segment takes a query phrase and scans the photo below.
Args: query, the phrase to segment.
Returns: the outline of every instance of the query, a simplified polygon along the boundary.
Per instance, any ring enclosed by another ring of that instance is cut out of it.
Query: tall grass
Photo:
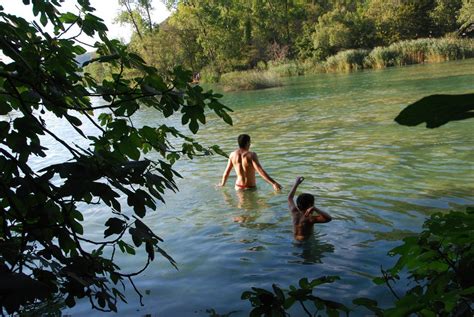
[[[326,72],[345,72],[369,68],[377,69],[394,66],[400,66],[423,63],[438,62],[470,58],[474,58],[474,39],[444,38],[427,38],[423,39],[411,40],[398,42],[386,47],[377,47],[371,50],[359,49],[354,49],[342,51],[328,58],[323,63],[307,61],[306,62],[290,61],[283,63],[260,63],[257,70],[239,71],[223,74],[219,81],[227,91],[234,90],[262,89],[281,85],[280,77],[285,77]],[[217,79],[216,75],[209,71],[206,77],[213,77]]]
[[[305,71],[303,66],[304,65],[296,61],[288,61],[290,62],[282,63],[275,63],[269,62],[267,67],[269,71],[270,71],[276,74],[277,76],[282,77],[287,77],[303,75]]]
[[[334,72],[358,70],[365,68],[372,68],[377,69],[394,66],[401,66],[413,64],[448,61],[474,57],[474,40],[470,39],[443,38],[439,39],[425,38],[427,39],[408,40],[395,43],[387,47],[376,47],[370,51],[361,49],[342,51],[335,55],[328,58],[323,64],[324,68],[326,72]]]
[[[281,85],[281,81],[279,76],[275,72],[271,71],[262,71],[253,70],[247,71],[232,72],[224,74],[220,77],[220,83],[223,87],[225,91],[237,90],[241,90],[262,89],[269,88]]]
[[[364,66],[368,68],[381,68],[393,66],[400,66],[430,62],[437,62],[469,58],[474,57],[474,40],[470,39],[446,38],[434,39],[426,38],[420,39],[397,42],[387,47],[377,47],[372,50],[365,60]]]
[[[364,62],[365,58],[369,55],[370,50],[358,49],[353,49],[349,50],[342,51],[335,55],[331,56],[327,59],[323,65],[324,69],[328,72],[348,71],[357,70],[364,68]]]

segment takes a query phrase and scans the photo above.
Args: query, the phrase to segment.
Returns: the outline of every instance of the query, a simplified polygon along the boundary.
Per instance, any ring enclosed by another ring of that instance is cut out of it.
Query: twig
[[[309,311],[304,304],[304,302],[300,300],[299,301],[299,302],[303,308],[304,310],[308,315],[308,316],[312,317],[311,313]]]
[[[384,271],[382,265],[381,266],[381,271],[383,275],[385,282],[388,287],[393,295],[399,300],[400,298],[395,292],[389,282],[389,277],[386,271]]]

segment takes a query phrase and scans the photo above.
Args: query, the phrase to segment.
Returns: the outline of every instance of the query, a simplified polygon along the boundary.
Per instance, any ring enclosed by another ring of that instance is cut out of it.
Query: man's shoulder
[[[257,157],[257,156],[256,152],[249,151],[245,154],[253,158]]]
[[[230,153],[229,158],[236,157],[234,156],[238,155],[239,150],[234,150],[234,151]]]

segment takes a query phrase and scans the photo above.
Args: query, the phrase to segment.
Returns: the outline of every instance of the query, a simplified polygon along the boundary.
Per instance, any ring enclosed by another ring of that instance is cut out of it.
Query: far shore
[[[287,77],[330,72],[348,72],[366,69],[380,69],[391,67],[428,63],[436,63],[454,60],[460,60],[474,57],[474,39],[446,38],[425,38],[398,42],[386,47],[377,47],[370,50],[364,49],[353,49],[341,51],[334,55],[329,57],[323,62],[288,60],[264,63],[255,69],[225,73],[218,76],[213,76],[223,88],[224,91],[249,90],[263,89],[280,86],[282,77]]]

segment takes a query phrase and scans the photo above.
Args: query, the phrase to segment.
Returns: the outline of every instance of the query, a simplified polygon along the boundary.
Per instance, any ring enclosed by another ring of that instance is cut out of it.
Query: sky
[[[132,32],[130,24],[121,26],[117,23],[113,22],[120,10],[118,0],[90,0],[91,6],[97,10],[93,13],[97,16],[103,19],[109,30],[108,34],[109,38],[115,38],[120,39],[125,42],[129,41]],[[22,0],[0,0],[0,4],[4,9],[5,12],[21,16],[29,21],[33,19],[34,15],[31,11],[31,5],[24,5]],[[159,23],[168,17],[170,13],[162,2],[158,0],[153,0],[152,3],[153,8],[152,17],[153,22]],[[76,1],[72,0],[65,0],[62,4],[64,11],[68,11],[77,14]],[[87,42],[94,42],[90,40]]]

